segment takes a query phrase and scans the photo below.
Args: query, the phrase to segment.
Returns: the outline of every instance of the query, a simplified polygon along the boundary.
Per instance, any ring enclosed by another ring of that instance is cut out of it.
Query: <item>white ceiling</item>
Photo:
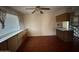
[[[10,7],[24,14],[31,14],[33,10],[25,9],[28,8],[35,8],[37,6],[12,6]],[[50,8],[50,10],[44,11],[44,13],[48,12],[52,12],[56,10],[58,10],[64,8],[64,6],[40,6],[46,8]]]

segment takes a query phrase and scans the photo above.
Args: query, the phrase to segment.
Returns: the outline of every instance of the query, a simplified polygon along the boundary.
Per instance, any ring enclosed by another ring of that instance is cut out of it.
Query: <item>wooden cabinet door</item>
[[[14,36],[12,38],[8,39],[8,48],[9,50],[15,52],[13,51],[17,51],[16,50],[18,47],[17,48],[18,42],[17,40],[18,38],[17,39],[18,35]]]
[[[8,46],[7,41],[3,41],[5,42],[0,43],[0,51],[8,51]]]
[[[56,29],[56,34],[58,39],[60,39],[59,33],[60,35],[60,33],[58,29]]]
[[[64,41],[72,41],[73,35],[73,31],[64,31],[63,33],[64,37]]]
[[[63,32],[59,30],[56,30],[56,33],[58,34],[56,34],[58,38],[59,39],[63,40]]]
[[[19,34],[18,35],[18,48],[19,48],[26,38],[27,37],[26,32],[27,31],[23,31]]]
[[[60,39],[64,41],[72,41],[73,35],[73,31],[66,31],[56,30],[56,33],[58,34],[56,34],[58,38],[59,39]]]
[[[70,13],[66,13],[56,16],[56,20],[57,22],[68,21],[70,20]]]
[[[19,35],[18,33],[18,49],[23,42],[23,38],[22,38],[24,35],[22,31]]]

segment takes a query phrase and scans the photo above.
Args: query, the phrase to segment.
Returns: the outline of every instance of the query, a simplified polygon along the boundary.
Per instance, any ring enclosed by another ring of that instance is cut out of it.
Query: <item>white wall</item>
[[[24,17],[25,21],[24,20],[25,26],[26,29],[27,27],[30,33],[30,36],[45,36],[52,35],[56,35],[56,20],[54,15],[52,14],[30,14],[28,15],[27,15]]]
[[[42,15],[42,20],[41,23],[42,21],[41,25],[42,33],[41,35],[56,35],[56,20],[54,15],[52,14],[46,14]]]
[[[25,19],[24,23],[25,21],[25,28],[28,28],[29,32],[30,32],[31,36],[45,36],[52,35],[56,35],[56,26],[57,28],[56,23],[56,16],[62,14],[66,12],[72,12],[71,7],[67,7],[65,8],[64,6],[63,8],[55,10],[56,11],[52,11],[42,14],[38,14],[40,13],[26,15],[24,18]],[[46,11],[45,10],[45,12],[46,12]]]
[[[41,16],[42,15],[34,14],[30,14],[32,15],[27,15],[24,17],[25,21],[24,20],[25,28],[29,28],[28,29],[30,33],[30,35],[35,36],[40,36],[41,34],[41,18],[40,20]]]

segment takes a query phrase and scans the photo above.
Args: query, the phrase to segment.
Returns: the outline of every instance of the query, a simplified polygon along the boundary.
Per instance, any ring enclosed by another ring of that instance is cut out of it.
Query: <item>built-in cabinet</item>
[[[8,50],[12,51],[16,51],[16,50],[18,46],[18,35],[13,36],[12,38],[8,39]]]
[[[56,32],[58,39],[60,39],[66,42],[71,41],[72,41],[73,35],[73,31],[62,31],[57,29]]]
[[[23,31],[18,34],[17,34],[14,36],[1,43],[0,44],[0,51],[13,51],[13,52],[17,50],[26,38],[27,36],[26,30],[24,31]]]
[[[8,45],[7,41],[0,43],[0,51],[8,51]]]
[[[70,16],[71,16],[71,13],[66,13],[56,16],[56,21],[57,23],[61,23],[57,25],[58,26],[56,30],[56,34],[59,39],[63,40],[63,41],[72,41],[72,38],[73,38],[73,31],[69,29],[65,29],[65,27],[64,28],[62,23],[66,22],[67,20],[68,22],[70,21]],[[65,24],[65,26],[69,28],[69,24]],[[60,27],[60,29],[58,29],[58,27]],[[60,24],[61,24],[61,25]],[[60,25],[60,26],[59,25]],[[67,25],[67,26],[66,25]],[[60,30],[61,29],[61,30]]]
[[[70,14],[72,13],[66,13],[56,16],[56,21],[58,22],[69,21],[70,19]]]

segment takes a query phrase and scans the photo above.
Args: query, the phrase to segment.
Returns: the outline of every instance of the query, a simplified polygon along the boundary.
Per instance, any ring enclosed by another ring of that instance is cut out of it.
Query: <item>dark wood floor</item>
[[[71,42],[64,42],[61,40],[57,39],[57,37],[55,36],[39,36],[35,37],[30,37],[26,38],[22,45],[20,47],[17,51],[20,52],[18,51],[23,52],[70,52],[74,50],[72,50],[73,46],[73,43]]]

